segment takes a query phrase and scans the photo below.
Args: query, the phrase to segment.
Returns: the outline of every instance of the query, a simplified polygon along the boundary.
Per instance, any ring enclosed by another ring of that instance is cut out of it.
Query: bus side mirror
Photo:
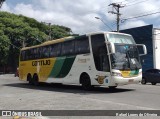
[[[108,53],[110,54],[114,54],[115,52],[115,47],[114,43],[113,43],[106,41],[106,45],[108,50],[109,48]]]
[[[148,54],[147,53],[147,49],[145,45],[143,44],[137,44],[136,43],[137,47],[142,47],[143,49],[143,53],[141,54],[138,55],[141,56]]]

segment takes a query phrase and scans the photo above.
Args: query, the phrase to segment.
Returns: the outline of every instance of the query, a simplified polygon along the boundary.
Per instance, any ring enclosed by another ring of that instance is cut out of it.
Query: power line
[[[133,16],[124,15],[123,20],[131,17],[139,16],[149,14],[155,12],[159,12],[160,10],[160,8],[156,9],[151,9],[147,11],[146,9],[146,12],[140,12],[142,13],[131,15]]]
[[[125,1],[118,2],[116,3],[121,3],[122,5],[122,3],[126,5],[129,4],[136,3],[134,2],[139,2],[139,0],[123,0]],[[143,1],[144,1],[145,0],[143,0]],[[141,1],[140,0],[140,2],[141,2]]]
[[[122,19],[122,22],[124,20],[125,21],[126,20],[133,19],[141,17],[143,17],[151,15],[160,13],[160,11],[157,12],[146,14],[133,17],[129,17],[129,18]]]
[[[156,9],[152,9],[148,10],[147,8],[146,12],[142,12],[138,14],[135,14],[134,17],[141,17],[150,15],[155,14],[157,14],[157,11],[159,13],[160,8]],[[121,22],[124,22],[125,20],[126,19],[130,18],[129,19],[133,17],[128,17],[125,15],[125,16],[122,20]],[[148,1],[150,0],[145,0]],[[142,2],[142,1],[141,0],[141,2]],[[125,11],[126,11],[126,10],[125,9]]]
[[[146,14],[149,14],[154,12],[158,12],[160,9],[159,7],[158,9],[152,10],[138,14],[135,15],[138,16]],[[125,18],[124,17],[124,19],[125,19]]]
[[[140,1],[132,4],[128,3],[129,5],[126,4],[125,8],[126,7],[133,6],[134,5],[148,1],[150,0],[142,0],[144,1]]]

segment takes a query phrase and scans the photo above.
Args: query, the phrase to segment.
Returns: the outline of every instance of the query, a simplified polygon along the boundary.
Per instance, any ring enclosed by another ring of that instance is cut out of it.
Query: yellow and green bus
[[[89,89],[93,86],[104,86],[112,88],[116,87],[120,85],[124,85],[134,83],[139,83],[142,79],[142,67],[140,59],[140,55],[144,55],[147,53],[145,45],[141,44],[136,44],[132,36],[127,34],[120,33],[114,32],[98,32],[92,33],[76,37],[67,37],[55,40],[45,42],[39,45],[28,47],[22,48],[20,53],[19,68],[19,80],[27,81],[31,84],[37,85],[40,82],[47,82],[67,84],[81,84],[84,89]],[[143,54],[139,54],[138,46],[143,48]]]

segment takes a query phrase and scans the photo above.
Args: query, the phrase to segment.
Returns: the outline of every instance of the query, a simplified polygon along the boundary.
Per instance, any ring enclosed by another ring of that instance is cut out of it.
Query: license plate
[[[130,71],[121,71],[123,77],[129,77]]]
[[[127,82],[131,83],[135,80],[133,79],[131,79]]]

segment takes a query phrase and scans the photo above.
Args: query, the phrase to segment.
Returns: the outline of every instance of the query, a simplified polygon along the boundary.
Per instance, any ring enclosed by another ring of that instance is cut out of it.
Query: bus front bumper
[[[140,76],[127,78],[122,77],[118,77],[114,76],[112,77],[113,81],[114,79],[115,85],[119,86],[117,85],[124,85],[131,84],[135,84],[140,83],[142,79],[142,75],[138,75]]]

